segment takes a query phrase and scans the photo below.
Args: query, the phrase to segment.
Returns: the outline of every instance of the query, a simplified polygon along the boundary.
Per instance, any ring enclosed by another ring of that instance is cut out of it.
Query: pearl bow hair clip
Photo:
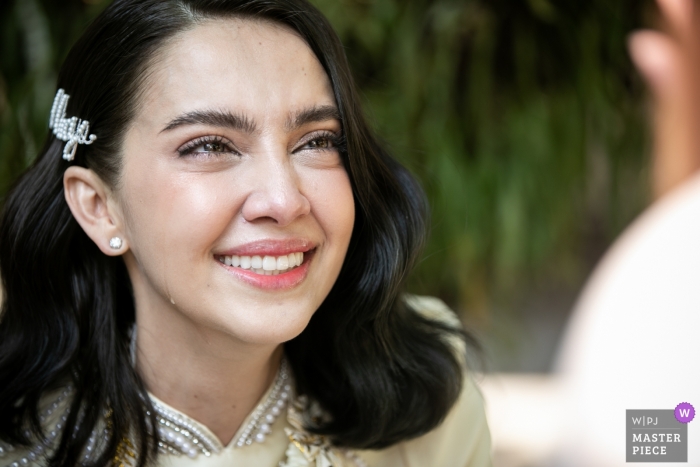
[[[49,128],[52,129],[56,138],[67,143],[64,148],[63,153],[63,159],[70,161],[74,159],[78,144],[83,144],[90,145],[97,139],[96,134],[89,135],[89,122],[75,117],[67,118],[66,115],[67,104],[70,97],[63,89],[59,89],[55,97],[53,105],[50,113]]]

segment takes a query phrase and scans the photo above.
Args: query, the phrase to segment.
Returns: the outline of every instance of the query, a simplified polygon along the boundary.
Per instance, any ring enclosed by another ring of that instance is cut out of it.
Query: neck
[[[240,343],[223,333],[195,326],[191,321],[180,326],[174,325],[172,315],[167,327],[157,324],[157,318],[149,322],[147,318],[137,316],[136,368],[151,393],[166,403],[206,426],[227,446],[246,418],[272,383],[279,368],[283,351],[282,346],[257,346]]]

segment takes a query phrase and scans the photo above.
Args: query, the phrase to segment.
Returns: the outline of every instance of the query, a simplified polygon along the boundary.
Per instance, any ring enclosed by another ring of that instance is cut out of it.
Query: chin
[[[284,316],[278,316],[273,319],[261,319],[254,322],[239,323],[238,325],[231,325],[227,326],[227,333],[241,341],[251,344],[262,345],[279,345],[293,339],[303,332],[308,324],[312,314],[300,316],[294,316],[289,313],[285,313]]]

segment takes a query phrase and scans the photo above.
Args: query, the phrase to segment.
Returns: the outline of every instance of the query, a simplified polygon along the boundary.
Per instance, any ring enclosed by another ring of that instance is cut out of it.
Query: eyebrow
[[[290,115],[285,125],[287,130],[290,131],[297,129],[309,123],[321,122],[329,120],[334,120],[341,121],[341,117],[337,108],[332,105],[321,105],[303,109]]]
[[[200,124],[228,128],[245,132],[251,134],[256,132],[257,128],[254,122],[246,116],[242,114],[233,113],[229,111],[213,110],[202,110],[185,113],[175,118],[166,125],[161,132],[169,131],[182,126]],[[321,105],[311,107],[292,113],[286,121],[285,126],[288,131],[292,131],[301,127],[309,123],[320,122],[331,120],[341,120],[339,111],[334,105]]]
[[[194,111],[183,114],[170,121],[161,132],[169,131],[181,126],[201,124],[229,128],[242,131],[251,134],[257,131],[255,123],[242,114],[238,114],[227,111],[213,110],[205,110],[201,111]]]

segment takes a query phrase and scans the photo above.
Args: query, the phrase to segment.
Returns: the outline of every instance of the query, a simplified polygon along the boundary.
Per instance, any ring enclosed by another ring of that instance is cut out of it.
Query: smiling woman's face
[[[354,203],[349,179],[335,145],[342,131],[330,82],[318,60],[303,40],[282,26],[264,22],[232,19],[207,21],[182,34],[163,49],[149,71],[142,102],[124,140],[122,176],[114,193],[123,213],[124,234],[129,250],[124,256],[134,288],[138,320],[150,313],[171,320],[225,333],[245,343],[279,344],[298,335],[332,288],[344,260],[354,224]]]

